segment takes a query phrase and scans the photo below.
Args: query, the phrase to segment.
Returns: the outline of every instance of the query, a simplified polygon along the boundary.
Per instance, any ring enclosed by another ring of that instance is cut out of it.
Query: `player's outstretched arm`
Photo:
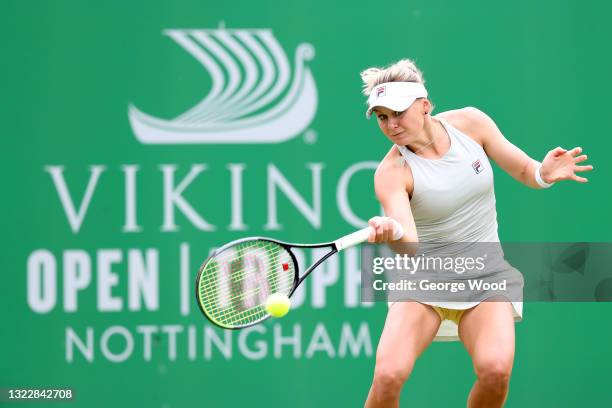
[[[483,112],[475,108],[465,108],[463,112],[470,130],[481,143],[488,156],[492,159],[503,169],[515,179],[532,188],[544,188],[553,183],[564,180],[571,180],[583,183],[588,182],[586,178],[578,176],[577,173],[593,170],[593,165],[577,165],[587,160],[587,155],[582,154],[582,148],[578,147],[568,150],[558,147],[548,152],[544,159],[541,163],[531,158],[524,152],[505,138],[493,120]]]

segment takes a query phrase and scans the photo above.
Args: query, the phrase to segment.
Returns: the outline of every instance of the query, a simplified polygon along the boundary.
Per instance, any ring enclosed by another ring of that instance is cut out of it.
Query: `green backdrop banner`
[[[611,242],[609,139],[605,131],[612,65],[609,49],[611,7],[603,1],[486,2],[410,1],[391,4],[335,4],[317,0],[295,3],[241,0],[237,2],[186,1],[152,2],[6,1],[1,14],[1,123],[3,247],[1,386],[17,388],[73,388],[76,398],[66,406],[183,406],[350,407],[363,405],[371,381],[377,343],[386,312],[385,304],[361,304],[359,252],[353,249],[333,258],[309,278],[293,300],[294,307],[287,316],[244,331],[224,331],[211,327],[196,307],[193,284],[198,267],[212,249],[242,236],[261,235],[297,242],[325,242],[360,227],[381,209],[373,193],[373,171],[390,146],[373,121],[366,121],[359,71],[410,57],[423,69],[437,112],[473,105],[493,116],[506,137],[539,161],[554,146],[582,146],[596,168],[587,184],[564,183],[546,191],[529,190],[495,167],[495,180],[500,238],[512,242]],[[611,404],[609,303],[525,303],[524,321],[517,325],[517,350],[508,407],[606,406]],[[462,406],[474,378],[470,360],[460,343],[433,344],[420,360],[401,397],[406,406]],[[303,251],[298,256],[306,264],[319,254]]]

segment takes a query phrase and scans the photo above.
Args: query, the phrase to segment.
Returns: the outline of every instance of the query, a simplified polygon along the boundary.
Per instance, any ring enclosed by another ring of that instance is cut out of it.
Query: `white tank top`
[[[499,242],[492,169],[484,149],[475,141],[445,121],[438,118],[450,137],[450,149],[441,159],[424,159],[403,146],[397,146],[403,158],[411,168],[413,179],[413,192],[410,203],[420,242]],[[434,341],[459,341],[457,324],[450,320],[443,320]],[[466,309],[476,306],[479,302],[457,302],[439,303],[423,302],[435,306],[454,309]],[[515,320],[520,320],[522,316],[522,302],[512,302]]]
[[[413,192],[410,203],[420,242],[499,242],[492,168],[486,154],[481,145],[442,119],[439,119],[450,138],[450,147],[447,153],[439,159],[425,159],[415,154],[404,146],[397,146],[402,156],[410,167],[413,177]]]

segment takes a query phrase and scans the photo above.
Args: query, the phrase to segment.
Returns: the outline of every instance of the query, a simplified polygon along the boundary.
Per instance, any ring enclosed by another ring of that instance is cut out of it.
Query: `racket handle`
[[[338,239],[334,243],[338,251],[357,245],[367,241],[369,236],[372,229],[370,226],[365,228],[357,231]]]
[[[338,239],[334,243],[338,251],[357,245],[367,241],[372,230],[372,227],[369,226],[363,229],[362,229]],[[394,235],[393,239],[397,240],[402,238],[404,234],[404,230],[401,224],[394,220],[395,227],[394,230]]]

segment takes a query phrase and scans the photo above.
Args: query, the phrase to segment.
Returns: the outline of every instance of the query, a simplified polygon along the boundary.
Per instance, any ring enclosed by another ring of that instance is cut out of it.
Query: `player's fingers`
[[[371,218],[370,218],[368,222],[369,223],[372,225],[377,223],[380,222],[381,217],[379,216],[375,216]]]
[[[582,152],[582,148],[580,147],[575,147],[568,152],[571,156],[575,156],[581,153]]]
[[[375,242],[375,230],[373,226],[371,225],[370,224],[370,229],[368,237],[368,242],[373,243],[371,242]]]
[[[373,242],[380,242],[380,223],[376,221],[373,224],[374,234],[372,243]]]
[[[368,222],[368,223],[371,228],[370,233],[368,238],[368,242],[376,242],[376,230],[379,223],[379,217],[372,217]]]
[[[588,158],[588,156],[586,155],[581,155],[574,158],[574,163],[578,163],[586,161]]]
[[[383,218],[377,228],[377,242],[384,242],[385,228],[385,222]]]
[[[376,242],[376,231],[374,226],[370,225],[370,231],[368,237],[368,242],[372,243],[375,242]]]
[[[551,151],[551,152],[553,155],[554,156],[558,156],[565,153],[566,151],[567,150],[559,146]]]
[[[389,219],[387,220],[384,227],[384,236],[383,238],[385,242],[388,242],[392,240],[393,230],[393,226]]]
[[[582,183],[587,183],[589,179],[575,175],[571,176],[572,180]]]
[[[584,166],[575,166],[574,169],[575,172],[581,172],[593,170],[593,166],[591,165],[588,165]]]

